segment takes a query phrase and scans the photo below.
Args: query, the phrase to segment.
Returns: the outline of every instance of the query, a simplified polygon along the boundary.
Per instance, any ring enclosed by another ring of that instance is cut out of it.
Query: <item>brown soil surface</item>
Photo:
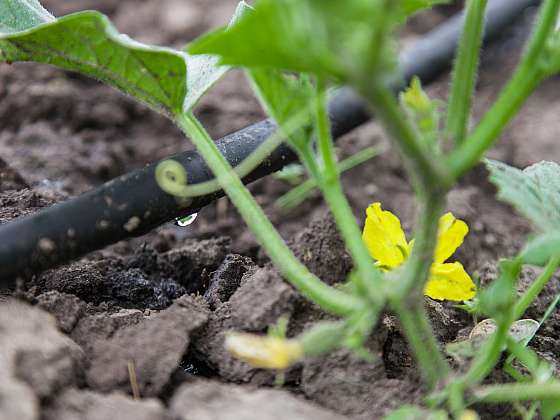
[[[356,359],[344,351],[307,361],[288,371],[283,389],[273,389],[274,375],[238,362],[222,350],[224,333],[231,329],[261,333],[281,316],[289,315],[291,335],[327,316],[296,293],[277,273],[226,198],[202,210],[194,224],[184,229],[170,223],[141,238],[123,242],[36,277],[12,296],[0,294],[0,364],[4,373],[0,379],[0,419],[258,419],[378,419],[400,405],[420,401],[422,391],[416,369],[395,319],[389,313],[378,327],[367,346],[377,357],[373,364]],[[113,90],[86,78],[42,65],[28,64],[0,65],[0,224],[39,210],[154,160],[191,147],[170,122]],[[214,26],[225,23],[235,7],[236,0],[45,0],[45,6],[58,15],[93,7],[111,16],[119,30],[141,41],[179,46]],[[498,258],[513,254],[522,245],[530,227],[507,206],[496,201],[484,169],[480,166],[451,193],[447,207],[471,226],[471,232],[456,257],[485,284],[493,278]],[[250,187],[294,251],[319,277],[332,284],[343,281],[351,269],[351,262],[322,201],[317,193],[288,214],[276,210],[273,202],[290,187],[270,177]],[[558,103],[559,79],[552,79],[539,89],[510,127],[490,155],[521,168],[542,159],[560,161]],[[358,220],[362,222],[366,205],[376,200],[400,216],[406,230],[411,231],[415,213],[414,200],[395,151],[389,151],[344,175],[345,188]],[[204,98],[197,111],[203,123],[216,138],[243,127],[264,117],[241,72],[231,72]],[[474,115],[480,116],[496,95],[517,60],[530,20],[530,13],[500,43],[485,50]],[[471,318],[451,305],[425,300],[441,342],[451,342],[474,326]],[[339,156],[347,156],[367,146],[389,143],[381,128],[373,121],[339,140]],[[531,344],[544,358],[560,366],[560,316],[554,313]],[[435,25],[453,11],[447,7],[415,18],[406,31],[407,42]],[[526,314],[537,320],[560,289],[559,278],[555,278]],[[443,77],[428,89],[433,96],[445,99],[449,78]],[[481,412],[484,418],[511,417],[511,413],[501,407]],[[539,273],[528,269],[523,274],[521,289]],[[141,395],[141,400],[132,399],[131,376]]]

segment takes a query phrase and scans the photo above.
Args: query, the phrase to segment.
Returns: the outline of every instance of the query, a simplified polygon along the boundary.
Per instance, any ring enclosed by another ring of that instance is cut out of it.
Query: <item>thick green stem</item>
[[[477,164],[484,154],[497,140],[511,119],[519,110],[526,100],[542,80],[536,69],[523,66],[516,73],[501,93],[498,99],[486,114],[466,141],[448,157],[448,165],[455,177],[460,177]]]
[[[472,95],[475,87],[484,27],[484,19],[487,0],[469,0],[467,6],[464,30],[460,41],[454,66],[447,115],[446,132],[455,145],[462,144],[467,134],[472,102]]]
[[[319,305],[324,309],[338,315],[348,315],[363,307],[363,300],[342,292],[323,283],[306,268],[292,253],[247,189],[220,152],[206,131],[193,115],[177,115],[177,125],[189,136],[227,194],[272,260],[286,278],[308,298]]]
[[[478,402],[495,403],[519,401],[555,400],[560,399],[560,382],[556,381],[551,383],[541,383],[543,384],[533,383],[529,384],[525,383],[518,383],[494,385],[479,387],[473,391],[474,400]]]
[[[413,250],[406,264],[405,269],[404,279],[395,290],[398,299],[422,299],[425,286],[429,278],[430,270],[433,262],[433,258],[437,241],[439,219],[442,213],[445,202],[445,192],[434,192],[423,199],[424,203],[421,212],[418,227],[415,232],[415,240]]]
[[[449,365],[443,356],[428,320],[424,305],[423,299],[419,300],[402,302],[393,306],[393,307],[399,318],[404,333],[413,352],[421,373],[427,385],[430,389],[434,389],[439,383],[443,383],[449,374]]]
[[[464,143],[449,156],[448,163],[454,176],[459,177],[463,175],[478,162],[487,150],[494,144],[509,122],[518,111],[526,100],[548,74],[540,61],[547,50],[546,45],[548,38],[555,27],[560,7],[560,0],[545,0],[536,28],[528,45],[527,51],[513,76],[490,109],[485,115],[473,132]]]
[[[434,193],[423,197],[423,206],[418,228],[415,235],[415,243],[413,251],[405,267],[404,275],[398,281],[391,296],[391,304],[398,315],[405,334],[428,386],[432,388],[445,379],[449,373],[449,367],[440,349],[425,311],[423,295],[425,286],[429,278],[437,238],[439,218],[445,203],[445,193]]]
[[[376,268],[364,242],[351,207],[342,189],[338,172],[326,104],[325,90],[319,85],[318,96],[316,103],[316,123],[319,149],[323,163],[321,174],[317,181],[343,238],[357,267],[360,288],[375,304],[382,305],[384,300],[384,280],[380,271]]]
[[[552,257],[545,267],[543,271],[525,292],[516,304],[514,308],[514,319],[519,319],[525,312],[541,292],[545,286],[552,277],[560,265],[560,257]]]

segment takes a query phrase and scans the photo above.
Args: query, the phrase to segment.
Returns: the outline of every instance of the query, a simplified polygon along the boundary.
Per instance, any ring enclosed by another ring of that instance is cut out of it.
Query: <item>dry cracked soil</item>
[[[224,333],[231,329],[260,333],[282,316],[289,316],[289,334],[296,334],[327,315],[301,297],[273,267],[226,198],[203,209],[195,223],[184,229],[170,223],[140,238],[120,243],[33,278],[17,290],[0,294],[0,420],[140,419],[145,420],[276,419],[378,419],[402,404],[419,402],[423,393],[417,372],[398,325],[391,313],[384,316],[367,345],[376,358],[373,363],[361,361],[342,350],[326,356],[306,360],[286,372],[284,386],[274,387],[275,375],[238,362],[223,350]],[[170,122],[115,91],[86,78],[41,64],[0,64],[0,224],[6,223],[71,197],[151,161],[191,147]],[[84,9],[97,9],[111,16],[120,31],[146,42],[178,47],[214,26],[227,22],[236,0],[44,0],[45,5],[57,16]],[[486,283],[494,278],[498,259],[516,252],[529,232],[529,225],[505,205],[497,202],[483,167],[478,167],[452,191],[447,207],[471,226],[470,233],[456,258]],[[320,277],[330,284],[343,282],[353,265],[320,197],[313,193],[303,204],[288,213],[277,210],[273,202],[291,187],[271,177],[253,184],[251,189],[294,252]],[[338,144],[339,156],[348,156],[371,144],[387,145],[387,152],[344,174],[345,188],[358,221],[362,224],[366,205],[376,200],[400,216],[407,231],[411,230],[415,213],[414,199],[396,154],[380,126],[373,121],[345,136]],[[551,79],[533,95],[490,155],[520,168],[544,159],[560,161],[558,79]],[[212,135],[217,138],[265,117],[240,71],[232,71],[203,99],[196,112]],[[498,43],[485,49],[475,106],[475,119],[480,117],[496,95],[516,61],[533,15],[528,12]],[[473,319],[450,304],[425,300],[441,343],[453,342],[473,328]],[[532,348],[560,369],[560,315],[554,313],[532,342]],[[408,45],[458,8],[453,6],[428,12],[414,19],[402,35]],[[560,289],[559,279],[555,277],[525,315],[537,320]],[[508,407],[478,407],[483,418],[512,418]],[[427,89],[432,96],[445,99],[450,78],[443,76]],[[521,291],[539,272],[528,268],[522,273]],[[503,380],[497,372],[489,381]]]

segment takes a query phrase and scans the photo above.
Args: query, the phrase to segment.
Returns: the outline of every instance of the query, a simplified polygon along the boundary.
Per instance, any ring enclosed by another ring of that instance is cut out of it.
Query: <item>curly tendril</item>
[[[157,165],[155,172],[155,177],[158,184],[163,191],[180,198],[186,198],[189,196],[187,184],[188,180],[188,174],[184,167],[179,162],[169,159],[161,162]]]

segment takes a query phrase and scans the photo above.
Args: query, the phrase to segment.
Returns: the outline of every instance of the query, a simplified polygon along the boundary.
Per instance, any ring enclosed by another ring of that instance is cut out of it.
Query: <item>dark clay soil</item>
[[[115,245],[71,264],[41,274],[12,294],[0,293],[0,419],[186,419],[376,419],[405,403],[420,402],[422,392],[417,372],[396,320],[387,313],[367,345],[377,357],[373,364],[356,359],[344,351],[306,361],[287,371],[284,387],[272,387],[276,377],[269,372],[254,369],[230,357],[223,349],[223,335],[230,329],[261,333],[281,316],[289,316],[291,335],[328,316],[298,295],[275,270],[226,198],[204,209],[194,224],[185,229],[168,224],[144,237]],[[191,147],[171,123],[111,89],[86,78],[39,64],[0,65],[0,224],[34,212],[159,158]],[[179,46],[212,27],[227,21],[236,0],[47,0],[44,4],[57,15],[92,7],[110,15],[121,31],[146,42]],[[485,284],[494,279],[497,260],[518,250],[530,227],[508,207],[497,202],[483,168],[478,168],[451,193],[448,208],[468,223],[472,230],[456,257]],[[274,200],[290,187],[275,179],[267,179],[252,185],[252,190],[297,255],[325,281],[331,284],[343,281],[351,269],[351,261],[318,194],[287,214],[274,209]],[[492,152],[492,156],[522,168],[543,159],[560,161],[559,80],[551,80],[538,90]],[[409,232],[415,217],[414,201],[395,152],[389,151],[344,175],[345,188],[360,224],[367,205],[376,200],[399,215]],[[202,102],[197,113],[216,138],[264,118],[241,73],[232,71]],[[479,82],[475,118],[481,115],[495,96],[517,58],[531,18],[529,13],[498,45],[487,48]],[[425,300],[440,341],[447,344],[468,333],[474,322],[463,312],[447,304]],[[532,345],[543,357],[560,367],[560,317],[556,312],[539,332]],[[349,155],[371,144],[389,144],[379,125],[371,122],[339,141],[340,157]],[[407,45],[454,11],[448,7],[417,17],[404,32]],[[560,288],[556,277],[525,315],[538,319]],[[428,89],[434,97],[445,98],[449,79],[444,77]],[[482,409],[484,418],[513,417],[505,408]],[[523,274],[521,290],[538,274],[528,268]]]

